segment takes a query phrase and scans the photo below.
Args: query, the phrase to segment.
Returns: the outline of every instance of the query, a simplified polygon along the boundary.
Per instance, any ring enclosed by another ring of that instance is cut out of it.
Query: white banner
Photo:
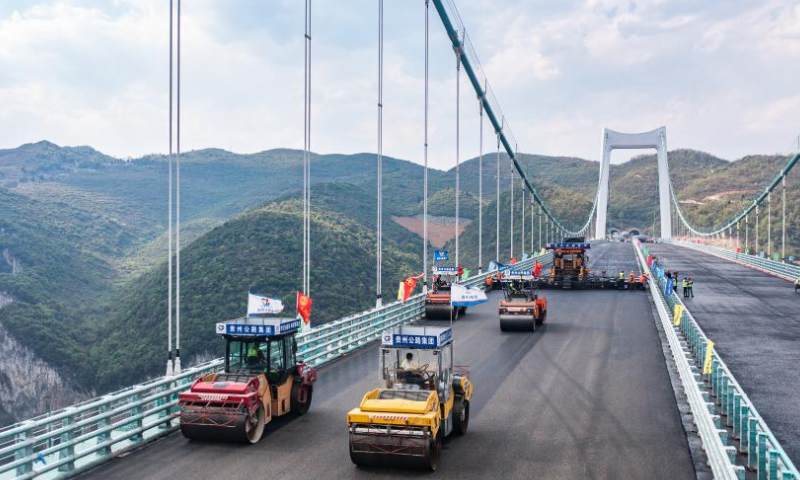
[[[279,299],[271,299],[267,297],[251,294],[253,293],[248,293],[248,304],[247,315],[252,316],[268,314],[277,314],[283,311],[284,307],[282,303]]]
[[[483,290],[476,288],[471,288],[458,284],[451,284],[451,304],[455,306],[465,306],[463,307],[473,306],[488,301],[486,294]]]

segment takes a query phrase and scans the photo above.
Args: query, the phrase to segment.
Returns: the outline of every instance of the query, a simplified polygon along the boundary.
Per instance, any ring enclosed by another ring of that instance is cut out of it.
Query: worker
[[[630,271],[629,276],[629,284],[633,284],[635,280],[635,276],[634,271]]]
[[[618,287],[619,289],[623,289],[624,287],[625,277],[624,270],[620,270],[619,274],[618,275]]]
[[[684,298],[688,298],[689,290],[688,277],[684,277],[682,284],[683,292],[683,296]]]
[[[424,379],[419,369],[419,365],[414,360],[412,352],[408,352],[401,363],[401,368],[397,375],[398,379],[401,383],[412,385],[417,385],[421,387],[424,383]]]
[[[795,290],[795,294],[800,288],[800,277],[798,277],[794,284]]]
[[[408,352],[405,357],[401,364],[401,369],[408,371],[414,370],[418,369],[418,364],[414,361],[412,352]]]
[[[688,279],[688,293],[691,298],[694,298],[693,289],[693,278],[691,277],[687,277]]]
[[[256,343],[251,343],[248,348],[246,354],[246,365],[249,367],[258,367],[263,359],[263,353]]]

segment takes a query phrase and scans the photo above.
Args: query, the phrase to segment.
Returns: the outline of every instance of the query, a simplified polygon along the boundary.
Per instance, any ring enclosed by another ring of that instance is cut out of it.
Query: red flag
[[[541,271],[542,265],[537,261],[539,260],[535,260],[534,268],[533,273],[534,277],[539,277]]]
[[[515,257],[512,257],[510,260],[510,264],[512,265],[516,264],[517,261]]]
[[[422,273],[417,276],[413,276],[406,278],[403,282],[402,302],[405,303],[412,294],[416,286],[418,280],[424,277],[424,273]]]
[[[302,319],[306,327],[310,327],[310,316],[312,304],[312,299],[307,295],[303,293],[298,291],[297,294],[297,313]]]

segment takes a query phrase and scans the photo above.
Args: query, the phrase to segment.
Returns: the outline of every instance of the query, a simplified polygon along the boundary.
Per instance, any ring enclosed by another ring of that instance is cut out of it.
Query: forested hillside
[[[136,381],[163,370],[166,308],[166,158],[161,154],[126,160],[112,158],[87,147],[59,147],[46,141],[0,152],[0,296],[8,300],[0,308],[0,323],[15,340],[47,363],[78,391],[104,390]],[[246,155],[211,149],[182,154],[182,351],[185,361],[220,352],[209,327],[216,321],[243,313],[248,288],[286,297],[289,310],[299,282],[301,248],[299,191],[302,184],[302,152],[280,149]],[[324,322],[374,305],[376,161],[372,153],[350,155],[312,155],[312,295],[315,301],[314,322]],[[783,156],[753,156],[732,162],[689,149],[668,153],[674,188],[692,221],[703,228],[717,225],[756,196],[787,161]],[[384,157],[384,295],[392,299],[398,280],[421,269],[422,238],[393,221],[392,217],[412,217],[422,214],[422,167],[416,163]],[[597,187],[598,163],[576,158],[520,155],[521,163],[542,197],[568,228],[579,228],[588,216]],[[610,168],[609,226],[621,229],[638,228],[650,232],[657,207],[655,155],[647,155]],[[483,199],[478,197],[478,158],[461,163],[461,217],[471,221],[460,237],[460,262],[470,268],[477,268],[477,212],[483,208],[483,264],[495,259],[497,157],[491,153],[483,157]],[[444,218],[444,232],[454,211],[454,173],[430,170],[430,214]],[[792,173],[787,183],[788,253],[793,254],[800,243],[800,181]],[[509,164],[506,155],[501,155],[500,261],[510,257]],[[514,256],[530,250],[531,236],[538,248],[538,211],[526,206],[525,239],[521,239],[521,196],[517,182]],[[780,237],[777,207],[773,211],[773,239]],[[15,407],[0,403],[0,416],[16,415]],[[767,227],[766,213],[761,213],[762,233]]]
[[[294,314],[295,293],[301,283],[302,239],[302,204],[300,198],[288,198],[247,212],[213,230],[186,248],[182,255],[182,350],[189,360],[199,355],[220,355],[224,346],[214,334],[214,322],[245,314],[248,290],[282,298],[289,316]],[[317,207],[313,210],[311,222],[312,249],[311,294],[314,301],[312,324],[320,324],[375,306],[375,233],[369,222],[374,223],[374,200],[354,185],[337,184],[316,190]],[[162,265],[124,288],[127,293],[113,307],[101,339],[92,351],[92,358],[105,359],[98,365],[97,382],[100,389],[122,386],[147,374],[160,374],[165,360],[164,321],[166,309],[166,266]],[[400,227],[387,224],[383,256],[384,296],[392,301],[398,280],[421,269],[421,242],[402,232]],[[403,237],[396,243],[390,235],[393,231]]]

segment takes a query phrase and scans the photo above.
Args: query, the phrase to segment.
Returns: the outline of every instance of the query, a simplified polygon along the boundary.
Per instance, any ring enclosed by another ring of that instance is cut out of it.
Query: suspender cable
[[[428,265],[428,203],[428,126],[429,104],[429,0],[425,0],[425,38],[424,93],[424,162],[423,185],[423,270],[424,274],[423,281],[423,291],[427,292]]]
[[[771,193],[767,196],[768,212],[768,216],[767,237],[767,257],[771,259]]]
[[[510,258],[513,258],[514,254],[514,175],[513,164],[510,177]]]
[[[176,344],[176,351],[174,369],[175,374],[181,373],[180,350],[180,267],[180,251],[181,247],[180,236],[180,141],[181,124],[180,122],[181,114],[181,5],[181,0],[177,0],[177,56],[176,117],[176,218],[175,222],[176,236]]]
[[[534,205],[532,201],[531,200],[530,213],[530,251],[532,255],[535,251],[534,242]]]
[[[172,296],[173,290],[173,281],[172,277],[173,267],[173,233],[172,229],[173,225],[173,201],[172,197],[173,187],[172,169],[173,155],[173,21],[173,15],[174,9],[173,0],[170,0],[169,32],[169,128],[168,181],[168,295],[168,358],[166,368],[166,375],[169,376],[173,374],[172,327],[173,300]]]
[[[758,255],[759,253],[759,234],[760,212],[760,204],[757,204],[756,209],[755,235],[755,254]]]
[[[784,176],[782,180],[782,237],[781,256],[783,262],[786,258],[785,246],[786,234],[786,177]]]
[[[304,253],[303,264],[303,280],[302,289],[305,295],[310,295],[310,201],[311,179],[310,163],[311,159],[311,36],[311,0],[305,0],[305,32],[304,37],[305,43],[304,86],[304,132],[303,187],[303,249]]]
[[[377,214],[376,269],[376,307],[382,307],[382,120],[383,98],[383,32],[384,4],[383,0],[379,0],[378,57],[378,144],[377,167]]]
[[[749,244],[749,217],[747,214],[745,217],[745,250],[749,250],[750,245]]]
[[[539,223],[538,227],[539,243],[538,241],[540,251],[543,247],[542,240],[542,210],[541,206],[539,206],[538,211],[538,217]]]
[[[496,133],[497,141],[496,168],[497,166],[496,179],[496,253],[495,262],[500,262],[500,242],[499,238],[500,232],[500,165],[500,138],[499,133]]]
[[[480,118],[479,137],[479,217],[479,223],[478,260],[478,268],[479,274],[483,273],[482,270],[483,263],[482,262],[482,228],[483,184],[482,166],[483,154],[483,103],[479,101],[479,114]]]
[[[456,266],[460,266],[459,259],[459,229],[460,181],[460,96],[460,78],[461,66],[460,55],[456,54],[456,59],[456,120],[456,167],[455,190],[455,231]]]
[[[525,190],[523,186],[522,190],[521,205],[521,236],[520,251],[524,256],[525,242]]]

